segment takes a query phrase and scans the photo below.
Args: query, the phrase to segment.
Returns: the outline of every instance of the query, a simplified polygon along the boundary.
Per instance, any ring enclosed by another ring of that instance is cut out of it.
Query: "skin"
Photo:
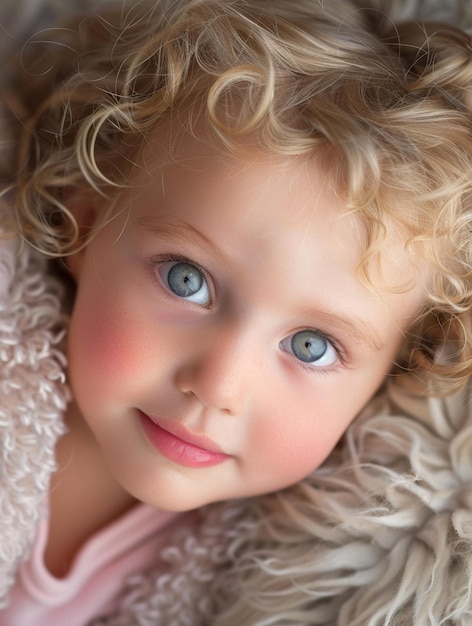
[[[402,333],[423,301],[424,281],[417,280],[415,289],[405,293],[369,289],[358,278],[357,267],[362,250],[362,229],[354,216],[345,215],[342,204],[329,187],[316,160],[267,156],[250,149],[243,159],[224,157],[204,143],[188,138],[183,144],[186,156],[158,168],[162,142],[151,142],[146,151],[145,166],[136,169],[130,190],[118,201],[122,211],[98,233],[88,246],[68,260],[78,288],[69,332],[69,376],[75,399],[69,415],[70,433],[63,443],[59,461],[70,470],[58,474],[54,519],[59,519],[61,492],[83,460],[90,469],[81,492],[88,503],[96,492],[95,504],[101,515],[78,533],[76,542],[138,500],[172,511],[190,510],[214,501],[250,496],[278,490],[299,481],[322,463],[358,412],[374,394],[390,369],[402,339]],[[203,438],[210,448],[225,454],[223,461],[207,466],[188,467],[156,449],[143,427],[141,411],[168,429]],[[403,240],[396,234],[387,239],[382,260],[383,276],[393,283],[412,279],[412,261],[403,249]],[[205,269],[203,288],[191,299],[174,293],[169,285],[172,270],[186,261]],[[294,352],[293,335],[305,330],[327,350],[320,359],[304,363]],[[92,228],[100,205],[87,202],[74,208],[79,218]]]

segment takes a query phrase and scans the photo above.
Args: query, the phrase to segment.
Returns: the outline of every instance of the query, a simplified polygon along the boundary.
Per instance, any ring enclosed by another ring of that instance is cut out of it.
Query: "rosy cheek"
[[[282,423],[270,425],[265,424],[254,437],[254,441],[265,442],[264,453],[259,446],[259,452],[262,472],[264,467],[270,468],[270,473],[281,481],[281,486],[291,484],[301,479],[318,467],[328,453],[332,442],[327,434],[316,434],[314,427],[307,427],[299,422],[288,426],[286,416]]]
[[[141,368],[145,360],[146,343],[135,320],[130,320],[127,315],[97,310],[87,311],[84,315],[79,308],[74,313],[71,325],[69,343],[69,360],[71,364],[72,375],[79,373],[81,378],[87,378],[91,387],[119,383]]]

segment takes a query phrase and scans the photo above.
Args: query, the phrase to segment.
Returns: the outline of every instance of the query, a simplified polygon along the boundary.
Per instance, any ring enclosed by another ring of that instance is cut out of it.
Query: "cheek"
[[[292,424],[287,418],[289,412],[270,423],[265,422],[257,427],[257,432],[253,432],[253,442],[257,444],[252,452],[260,465],[257,471],[274,483],[274,488],[282,488],[298,481],[308,475],[322,463],[336,444],[344,429],[340,426],[335,428],[326,427],[326,423],[318,418],[313,414],[308,417],[294,417]]]
[[[354,376],[350,372],[345,376],[349,378],[342,382],[333,376],[332,383],[323,378],[315,392],[305,389],[298,389],[287,399],[273,393],[270,398],[271,410],[264,413],[265,417],[254,424],[252,454],[257,461],[256,473],[264,474],[266,482],[272,480],[273,486],[280,488],[294,483],[303,478],[320,466],[333,449],[355,417],[375,392],[389,367],[390,359],[385,359],[385,363],[379,362]]]
[[[129,378],[131,373],[139,371],[146,361],[146,351],[149,351],[149,342],[144,339],[139,320],[128,314],[123,313],[121,307],[112,300],[109,306],[98,305],[79,297],[72,316],[69,337],[68,352],[72,382],[88,387],[91,391],[96,388],[99,394],[101,388],[119,384]]]

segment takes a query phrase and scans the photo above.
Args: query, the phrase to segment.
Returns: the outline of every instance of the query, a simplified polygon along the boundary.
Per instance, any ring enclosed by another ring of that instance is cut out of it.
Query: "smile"
[[[217,465],[231,457],[224,453],[207,437],[190,433],[187,429],[178,423],[169,422],[155,419],[142,412],[138,411],[140,421],[145,434],[150,443],[157,451],[168,459],[182,466],[193,468],[202,468]]]

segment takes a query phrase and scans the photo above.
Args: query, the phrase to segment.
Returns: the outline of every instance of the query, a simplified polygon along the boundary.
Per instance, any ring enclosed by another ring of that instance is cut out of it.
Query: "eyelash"
[[[209,288],[211,300],[208,306],[203,308],[211,308],[213,301],[212,286],[213,284],[210,276],[207,270],[194,261],[183,255],[171,254],[148,258],[148,264],[154,269],[162,264],[171,262],[180,263],[184,263],[192,266],[202,274]],[[155,277],[154,272],[153,275]]]
[[[339,362],[329,367],[319,367],[311,366],[298,359],[295,358],[296,364],[305,371],[319,375],[326,375],[336,371],[339,367],[350,368],[350,359],[339,341],[329,334],[320,329],[311,329],[330,343],[336,352]]]

